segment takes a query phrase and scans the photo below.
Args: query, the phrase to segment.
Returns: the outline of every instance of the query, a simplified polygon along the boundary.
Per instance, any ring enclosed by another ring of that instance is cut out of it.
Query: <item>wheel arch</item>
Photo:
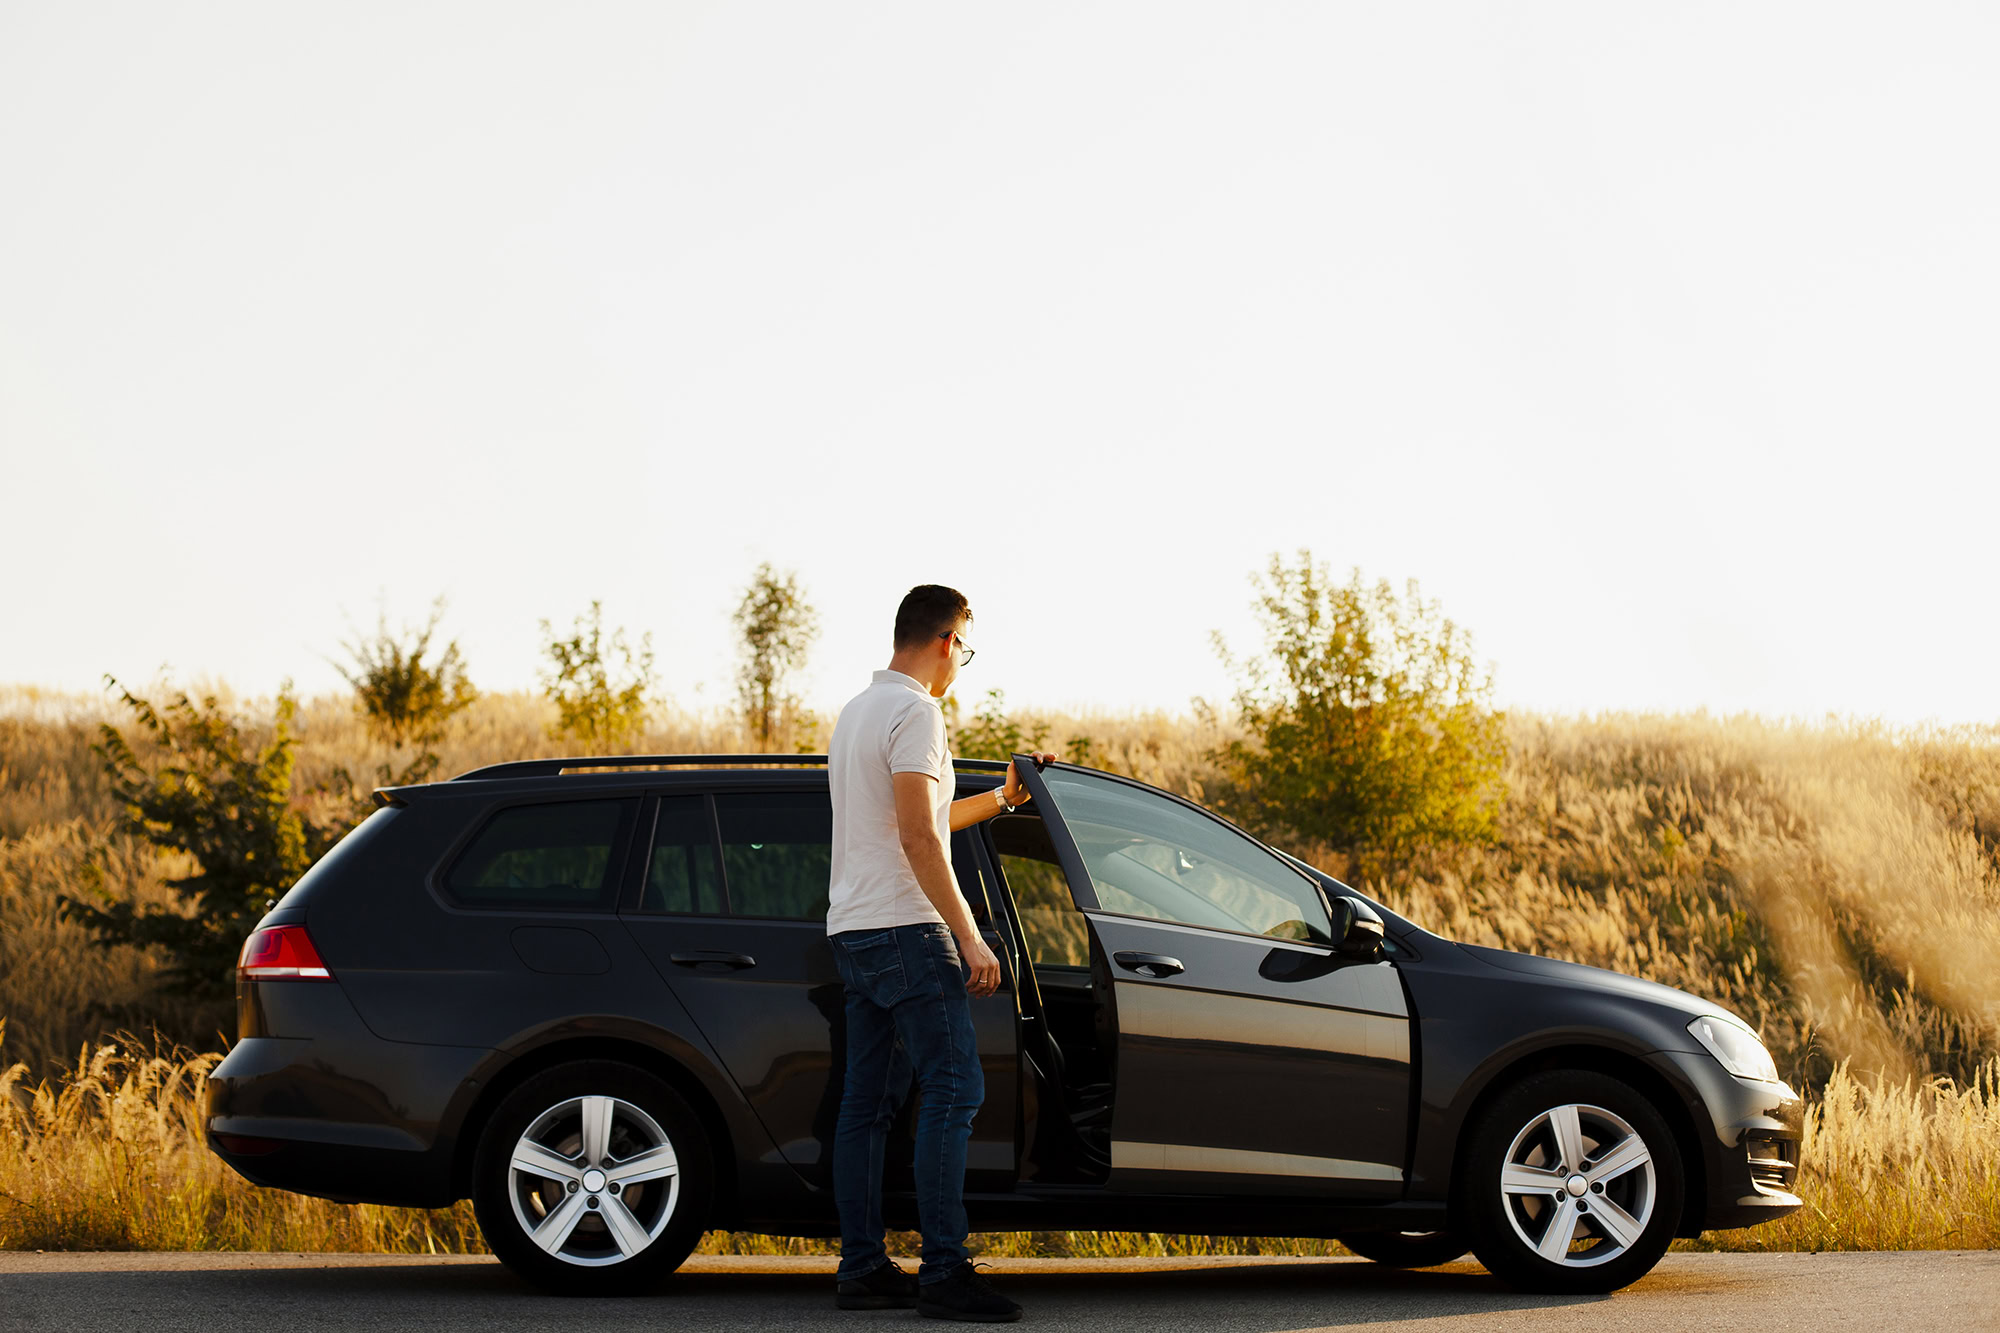
[[[715,1194],[710,1210],[713,1217],[725,1217],[734,1212],[737,1194],[737,1162],[734,1138],[715,1098],[693,1070],[665,1050],[630,1037],[581,1035],[558,1038],[525,1052],[492,1074],[468,1111],[457,1133],[451,1179],[454,1192],[461,1199],[471,1193],[473,1164],[484,1129],[499,1106],[513,1090],[540,1073],[560,1065],[584,1060],[605,1060],[628,1064],[663,1080],[690,1105],[710,1139],[715,1171]]]
[[[1602,1045],[1574,1043],[1548,1047],[1525,1054],[1494,1071],[1471,1099],[1457,1125],[1453,1148],[1454,1166],[1465,1162],[1467,1142],[1486,1108],[1512,1087],[1532,1076],[1550,1071],[1577,1070],[1598,1073],[1624,1081],[1655,1104],[1666,1121],[1682,1158],[1686,1182],[1682,1212],[1675,1231],[1676,1236],[1700,1235],[1707,1196],[1707,1160],[1694,1111],[1686,1095],[1667,1074],[1637,1055]],[[1462,1213],[1457,1196],[1465,1187],[1464,1171],[1453,1169],[1452,1213]]]

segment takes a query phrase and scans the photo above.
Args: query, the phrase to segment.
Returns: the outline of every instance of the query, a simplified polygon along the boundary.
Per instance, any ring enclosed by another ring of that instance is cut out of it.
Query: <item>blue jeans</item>
[[[964,1244],[969,1229],[962,1197],[970,1124],[983,1099],[984,1087],[965,984],[968,974],[946,925],[926,922],[877,930],[845,931],[829,936],[834,960],[844,983],[847,1063],[833,1150],[833,1182],[843,1238],[838,1280],[864,1276],[887,1263],[882,1212],[883,1161],[888,1131],[910,1087],[913,1070],[923,1096],[915,1133],[915,1182],[923,1246],[919,1283],[937,1282],[969,1257]]]

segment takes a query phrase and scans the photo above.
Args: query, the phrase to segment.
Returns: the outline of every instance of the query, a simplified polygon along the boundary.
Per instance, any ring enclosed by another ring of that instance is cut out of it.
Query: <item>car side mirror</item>
[[[1384,924],[1379,914],[1365,902],[1345,895],[1331,895],[1330,900],[1335,953],[1345,957],[1374,962],[1382,956],[1384,944]]]

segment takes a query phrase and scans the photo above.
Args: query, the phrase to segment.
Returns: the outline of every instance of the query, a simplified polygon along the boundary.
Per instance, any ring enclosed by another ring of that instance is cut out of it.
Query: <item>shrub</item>
[[[607,643],[602,628],[601,602],[592,600],[588,612],[576,618],[574,635],[566,639],[556,639],[548,621],[542,619],[543,651],[552,666],[541,674],[545,695],[557,706],[559,719],[548,732],[552,740],[570,735],[582,743],[586,754],[608,754],[625,747],[645,728],[649,712],[648,695],[653,685],[653,658],[650,633],[642,637],[636,654],[629,646],[622,629],[614,630]],[[621,660],[616,679],[610,658],[615,655]]]
[[[1358,570],[1340,584],[1303,549],[1294,567],[1273,556],[1254,603],[1266,635],[1266,657],[1235,663],[1218,636],[1217,649],[1243,681],[1234,698],[1246,737],[1228,741],[1218,756],[1229,780],[1220,799],[1243,823],[1268,834],[1320,842],[1367,860],[1395,859],[1431,843],[1489,840],[1495,832],[1506,754],[1504,717],[1489,707],[1490,683],[1473,663],[1468,636],[1420,594],[1414,580],[1400,598],[1385,580],[1367,585]]]
[[[387,761],[376,772],[383,785],[401,785],[424,781],[440,762],[431,747],[441,740],[451,718],[469,706],[478,697],[468,678],[457,641],[448,642],[432,661],[425,661],[444,610],[442,596],[434,604],[428,620],[420,629],[407,629],[400,635],[391,632],[383,615],[372,638],[357,636],[343,644],[355,664],[352,670],[336,662],[336,669],[355,691],[354,707],[372,734],[399,754],[408,746],[416,752],[399,771]]]
[[[248,739],[211,694],[196,705],[183,691],[161,711],[119,686],[122,700],[150,735],[159,760],[144,761],[114,725],[102,722],[97,747],[132,830],[161,850],[183,853],[195,863],[193,873],[165,881],[180,901],[175,905],[119,899],[93,883],[95,902],[64,894],[63,909],[90,928],[101,945],[160,945],[172,959],[165,973],[172,988],[187,995],[218,1000],[233,993],[236,953],[257,920],[345,830],[308,821],[292,804],[296,707],[288,681],[278,694],[272,737],[261,744]]]

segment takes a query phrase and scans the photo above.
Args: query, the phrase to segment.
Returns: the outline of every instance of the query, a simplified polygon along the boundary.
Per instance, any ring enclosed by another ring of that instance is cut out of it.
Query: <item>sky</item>
[[[797,571],[825,626],[802,688],[834,708],[886,662],[895,603],[921,581],[962,588],[977,616],[959,692],[1038,708],[1175,709],[1230,689],[1210,635],[1254,649],[1251,574],[1281,552],[1419,587],[1469,632],[1504,705],[1555,712],[1650,709],[1983,722],[2000,715],[1994,500],[2000,489],[1999,9],[1986,5],[588,3],[0,4],[0,682],[95,691],[101,679],[222,679],[246,694],[339,689],[340,641],[358,628],[420,620],[436,596],[482,688],[532,688],[542,635],[601,598],[607,623],[651,633],[664,697],[697,708],[730,699],[731,609],[759,561]]]

